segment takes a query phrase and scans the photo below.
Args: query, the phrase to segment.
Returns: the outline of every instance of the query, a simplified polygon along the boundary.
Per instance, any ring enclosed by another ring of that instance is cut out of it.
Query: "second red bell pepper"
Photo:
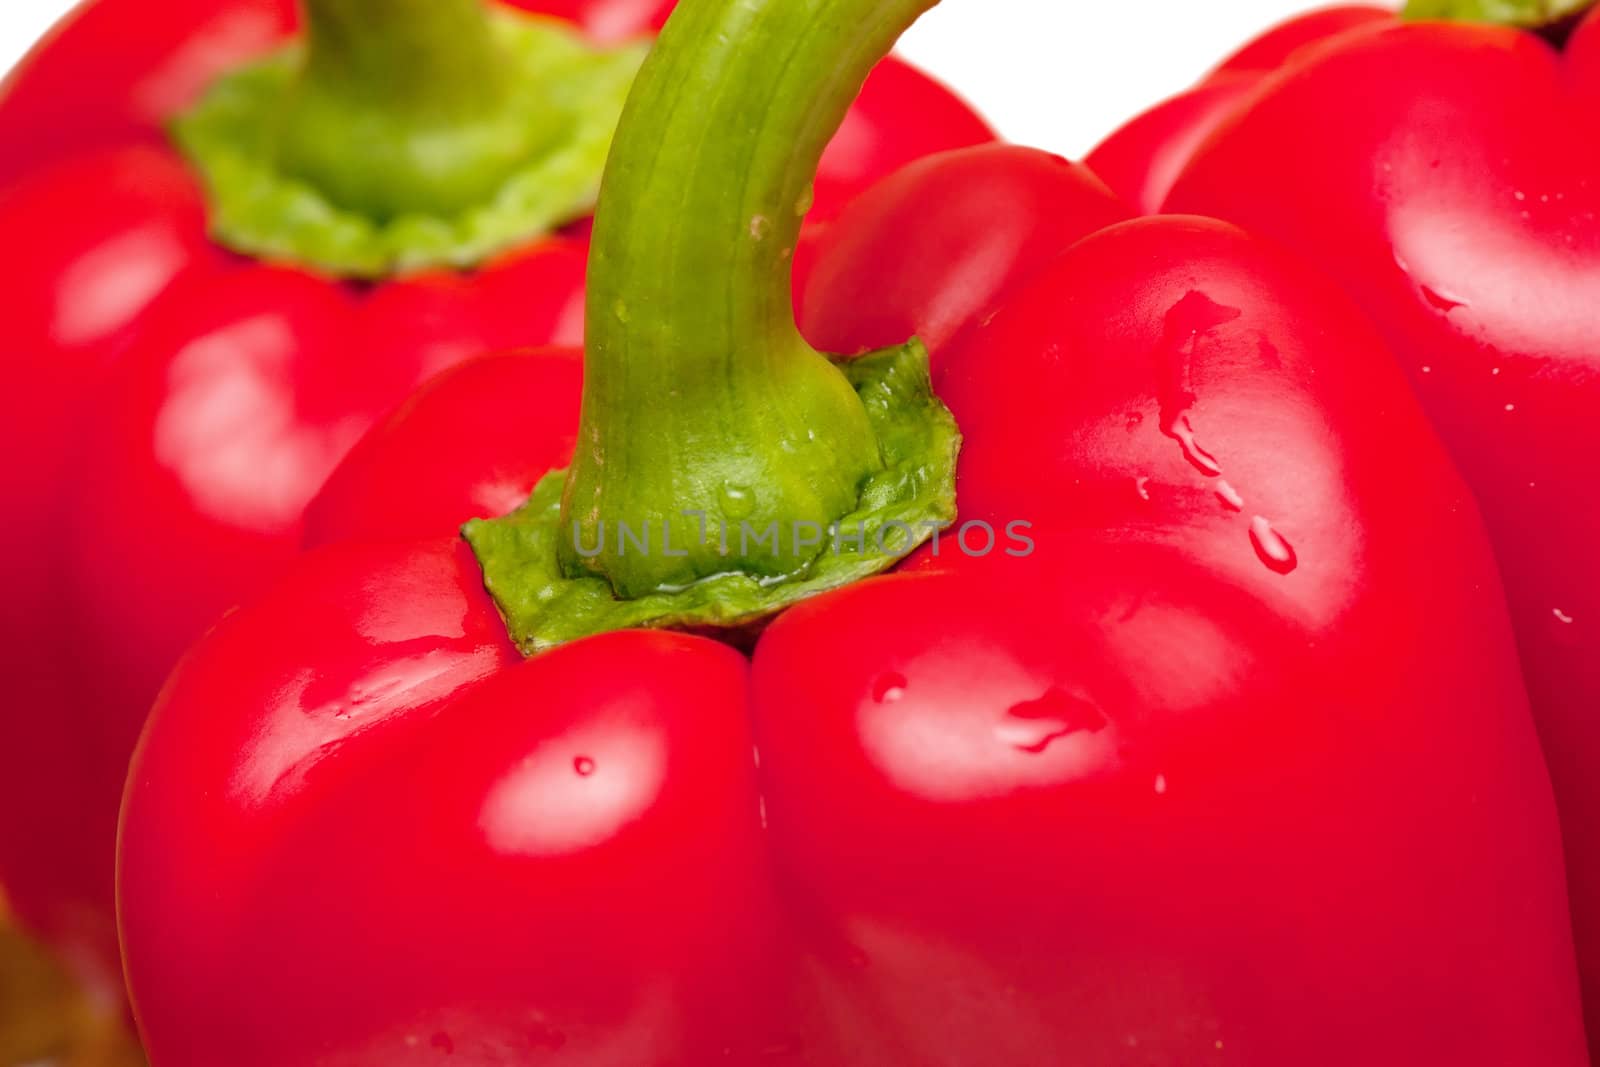
[[[1381,341],[1338,290],[1272,245],[1209,219],[1138,220],[1086,171],[1029,149],[983,148],[928,159],[875,188],[829,231],[805,299],[806,333],[843,357],[825,358],[795,327],[788,284],[806,190],[828,138],[873,62],[931,0],[688,0],[637,85],[602,193],[591,276],[582,413],[535,402],[576,389],[574,357],[546,351],[466,364],[437,381],[363,444],[315,508],[326,546],[198,645],[166,687],[136,757],[121,824],[120,912],[135,1006],[155,1067],[324,1063],[909,1064],[1584,1064],[1556,817],[1489,548],[1471,502]],[[849,564],[885,568],[920,541],[901,573],[856,580],[784,608]],[[696,631],[612,630],[617,618]],[[954,483],[950,415],[965,438]],[[571,446],[570,472],[547,470]]]
[[[1358,299],[1390,344],[1484,509],[1512,606],[1527,682],[1562,811],[1576,931],[1587,986],[1589,1030],[1600,1056],[1600,631],[1600,505],[1594,493],[1594,458],[1600,450],[1600,106],[1600,16],[1585,2],[1480,4],[1466,0],[1414,2],[1410,15],[1462,15],[1468,22],[1397,20],[1393,14],[1291,57],[1280,72],[1262,75],[1247,99],[1172,140],[1149,142],[1150,119],[1138,121],[1112,143],[1152,147],[1149,159],[1186,156],[1165,201],[1167,211],[1214,213],[1275,239],[1321,265]],[[1190,108],[1182,99],[1157,110],[1172,117]],[[1516,26],[1487,25],[1485,10]]]

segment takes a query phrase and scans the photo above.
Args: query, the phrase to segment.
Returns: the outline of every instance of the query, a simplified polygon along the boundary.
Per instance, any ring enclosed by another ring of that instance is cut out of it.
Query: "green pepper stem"
[[[936,0],[687,0],[678,7],[634,88],[606,170],[590,267],[586,381],[581,438],[563,501],[561,557],[568,574],[604,575],[618,595],[630,599],[735,571],[778,581],[807,566],[805,547],[786,543],[798,523],[824,529],[858,507],[861,485],[884,464],[859,398],[839,368],[800,338],[791,297],[792,262],[822,153],[872,69],[909,25]],[[783,546],[749,546],[739,531],[767,532],[776,524]],[[650,551],[620,536],[625,528],[654,534]],[[662,551],[663,530],[674,554]]]
[[[1404,8],[1404,17],[1410,20],[1430,20],[1437,19],[1495,24],[1539,31],[1550,31],[1574,24],[1586,11],[1595,6],[1596,0],[1408,0]]]
[[[448,215],[485,200],[539,147],[540,132],[517,105],[515,71],[498,41],[484,0],[304,0],[307,41],[301,71],[284,104],[277,133],[277,156],[284,172],[305,180],[334,203],[380,220],[410,214]]]

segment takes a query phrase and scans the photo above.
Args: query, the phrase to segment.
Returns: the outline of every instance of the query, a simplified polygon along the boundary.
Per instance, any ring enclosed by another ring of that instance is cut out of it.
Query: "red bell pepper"
[[[932,0],[693,0],[680,6],[634,90],[603,189],[591,266],[582,409],[554,410],[577,389],[576,355],[545,350],[468,363],[439,379],[364,442],[313,509],[325,546],[196,646],[163,691],[134,761],[120,832],[119,914],[135,1007],[154,1067],[328,1063],[847,1064],[1583,1065],[1585,1058],[1555,813],[1492,560],[1475,508],[1382,343],[1338,290],[1271,245],[1203,218],[1138,220],[1084,169],[1024,148],[982,147],[917,162],[855,202],[827,233],[803,303],[809,345],[795,325],[788,283],[806,190],[827,139],[873,62]],[[546,471],[577,435],[569,471]]]
[[[1287,21],[1238,50],[1196,86],[1130,121],[1092,151],[1084,162],[1113,189],[1146,213],[1158,212],[1192,155],[1250,96],[1268,77],[1331,37],[1393,21],[1393,10],[1373,6],[1351,5],[1317,10]]]
[[[1169,146],[1177,156],[1199,143],[1165,203],[1170,211],[1212,213],[1279,241],[1321,264],[1359,300],[1392,347],[1482,505],[1506,582],[1528,685],[1561,808],[1580,962],[1586,981],[1589,1032],[1600,1057],[1600,576],[1594,561],[1600,526],[1592,463],[1600,449],[1600,211],[1600,12],[1575,22],[1588,3],[1498,5],[1509,16],[1525,16],[1526,27],[1385,20],[1330,39],[1263,80],[1241,106],[1201,122],[1218,126],[1210,135],[1180,134]],[[1477,13],[1476,4],[1413,4],[1413,14]],[[1187,109],[1181,101],[1162,109],[1172,115]]]
[[[116,959],[110,904],[112,831],[127,759],[157,686],[185,647],[227,607],[259,590],[299,550],[303,509],[351,443],[427,376],[473,352],[580,338],[585,236],[543,232],[587,214],[615,116],[643,45],[599,52],[566,23],[487,15],[478,0],[309,0],[309,58],[302,69],[275,52],[297,28],[291,0],[103,0],[83,6],[15,74],[0,102],[0,234],[18,250],[3,270],[5,334],[13,356],[0,429],[12,515],[3,536],[5,606],[0,633],[13,694],[0,721],[0,878],[33,926],[76,952]],[[819,179],[813,221],[824,220],[873,179],[926,152],[989,140],[987,128],[956,99],[911,68],[890,61],[876,72]],[[626,42],[659,23],[672,5],[615,0],[525,0],[514,6],[569,18],[601,40]],[[175,118],[184,156],[162,132]]]

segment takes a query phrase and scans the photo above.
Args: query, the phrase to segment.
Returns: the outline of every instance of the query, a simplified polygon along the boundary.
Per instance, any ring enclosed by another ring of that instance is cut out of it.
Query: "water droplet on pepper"
[[[881,676],[873,685],[873,700],[879,704],[896,703],[904,697],[908,682],[902,674],[892,673]]]
[[[1085,698],[1071,694],[1057,688],[1049,691],[1042,698],[1013,706],[995,731],[998,740],[1028,754],[1042,754],[1058,741],[1081,732],[1098,733],[1109,725],[1109,720],[1098,706]]]
[[[1294,548],[1264,517],[1256,516],[1251,522],[1250,537],[1258,557],[1268,568],[1278,574],[1288,575],[1298,568],[1298,559]]]
[[[723,486],[720,496],[720,504],[723,514],[731,520],[738,521],[749,518],[755,512],[756,502],[754,492],[747,487],[731,484]]]
[[[1199,291],[1191,291],[1167,313],[1162,345],[1158,355],[1158,391],[1162,433],[1179,443],[1186,460],[1208,478],[1221,476],[1222,468],[1216,458],[1198,443],[1189,412],[1197,400],[1191,381],[1191,364],[1200,339],[1218,327],[1239,319],[1243,312],[1239,309],[1218,304]]]

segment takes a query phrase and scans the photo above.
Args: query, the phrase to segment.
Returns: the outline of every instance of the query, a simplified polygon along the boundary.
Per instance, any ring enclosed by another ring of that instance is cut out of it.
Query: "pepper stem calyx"
[[[721,629],[753,626],[794,602],[888,569],[955,517],[954,471],[960,439],[953,417],[932,393],[926,351],[915,343],[855,360],[833,359],[812,349],[796,328],[791,291],[792,263],[822,153],[873,66],[931,0],[698,0],[678,7],[631,96],[606,173],[591,256],[583,420],[573,468],[546,481],[527,508],[508,519],[471,524],[467,532],[515,638],[529,653],[596,632],[633,626]]]

